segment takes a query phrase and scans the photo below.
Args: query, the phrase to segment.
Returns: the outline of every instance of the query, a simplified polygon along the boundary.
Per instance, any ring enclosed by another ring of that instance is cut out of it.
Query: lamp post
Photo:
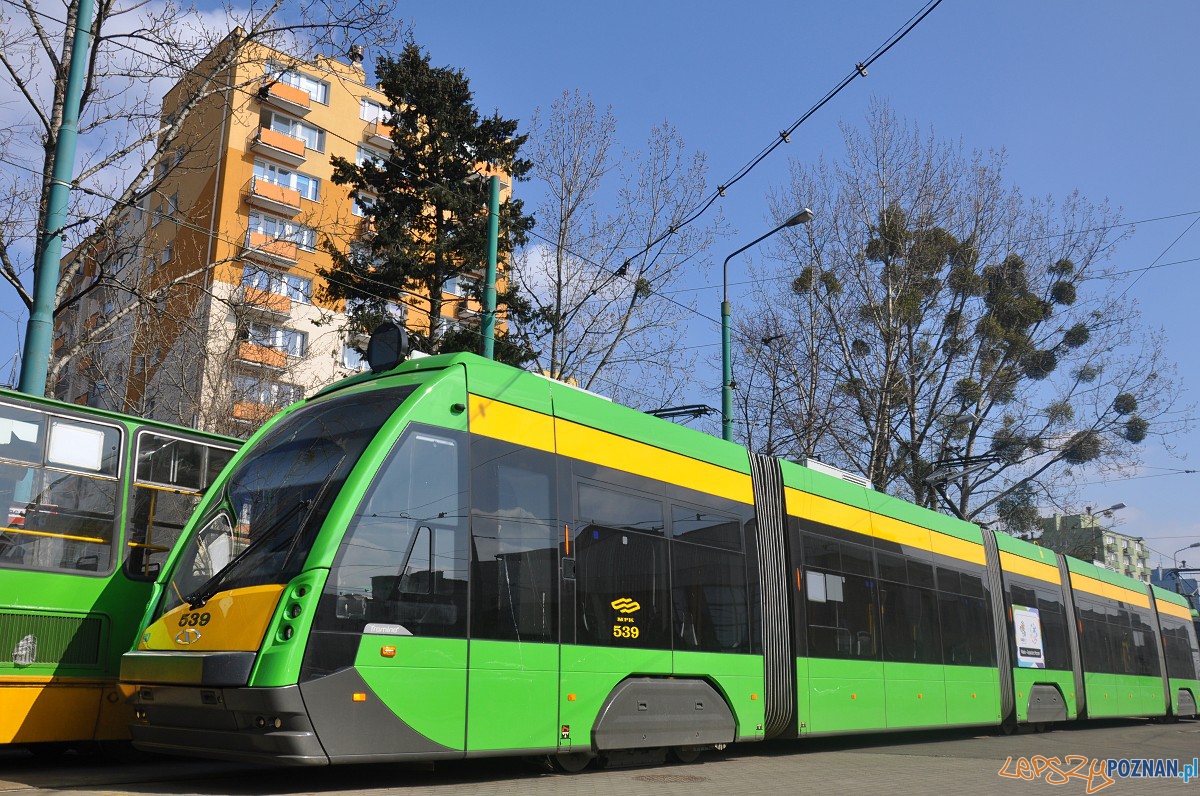
[[[1196,542],[1179,549],[1174,552],[1172,558],[1175,570],[1180,568],[1177,559],[1178,553],[1188,549],[1200,547],[1200,542]],[[1186,566],[1186,561],[1184,563]]]
[[[722,358],[722,439],[729,441],[733,439],[732,416],[732,396],[733,384],[730,339],[730,305],[728,299],[728,285],[727,270],[728,262],[735,256],[754,246],[782,229],[811,221],[814,215],[810,209],[804,208],[778,226],[735,251],[725,258],[722,268],[723,286],[721,310]]]

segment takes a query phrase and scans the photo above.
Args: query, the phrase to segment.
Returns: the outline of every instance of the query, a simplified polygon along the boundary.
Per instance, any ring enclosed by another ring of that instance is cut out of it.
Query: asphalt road
[[[229,764],[185,759],[154,758],[105,760],[81,754],[39,759],[15,750],[0,753],[0,796],[35,794],[202,794],[206,796],[280,795],[401,794],[542,794],[695,796],[749,794],[841,794],[899,796],[914,794],[1094,794],[1200,794],[1200,776],[1186,783],[1180,778],[1121,777],[1121,763],[1108,773],[1107,759],[1166,759],[1189,763],[1200,754],[1200,721],[1179,723],[1109,722],[1008,737],[964,731],[908,733],[734,746],[722,752],[709,752],[697,764],[589,770],[577,775],[558,775],[528,761],[512,759],[467,761],[428,767],[378,765],[301,769]]]

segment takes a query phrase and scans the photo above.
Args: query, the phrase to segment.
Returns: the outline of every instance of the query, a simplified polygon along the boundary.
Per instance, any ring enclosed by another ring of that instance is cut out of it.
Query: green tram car
[[[82,741],[128,739],[131,691],[117,685],[120,656],[134,644],[156,576],[205,489],[231,458],[242,441],[0,389],[0,605],[0,748],[12,744],[44,749]]]
[[[412,359],[348,379],[282,412],[247,444],[209,491],[161,577],[136,649],[122,658],[121,681],[136,688],[133,742],[144,750],[309,765],[540,754],[565,769],[579,769],[594,757],[691,760],[704,748],[774,738],[933,727],[1041,725],[1084,718],[1192,716],[1196,711],[1200,650],[1182,597],[787,461],[771,459],[568,386],[467,354]]]

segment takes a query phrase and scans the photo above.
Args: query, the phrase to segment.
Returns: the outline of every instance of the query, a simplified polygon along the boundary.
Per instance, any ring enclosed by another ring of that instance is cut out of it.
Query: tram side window
[[[691,542],[702,541],[727,547],[740,546],[740,523],[735,519],[677,505],[672,508],[672,533],[674,537],[671,550],[674,621],[676,648],[718,652],[745,653],[750,651],[749,624],[744,556],[740,552]]]
[[[557,640],[559,542],[554,504],[554,459],[551,454],[475,435],[472,439],[473,584],[472,638],[541,642]]]
[[[981,576],[938,566],[937,579],[939,588],[938,601],[944,664],[951,665],[994,666],[996,662],[990,603],[982,596],[986,593]]]
[[[872,566],[871,549],[806,532],[801,534],[805,568],[802,579],[804,587],[809,655],[816,657],[856,659],[879,659],[879,639],[876,633],[875,581],[871,574]]]
[[[888,582],[880,582],[881,621],[883,634],[883,653],[885,661],[917,663],[942,663],[942,646],[936,597],[934,590]]]
[[[1068,670],[1072,669],[1068,633],[1064,609],[1060,593],[1049,588],[1043,588],[1025,580],[1018,581],[1014,579],[1009,588],[1010,605],[1014,607],[1014,614],[1019,613],[1018,609],[1025,609],[1023,616],[1030,622],[1035,614],[1038,622],[1041,647],[1042,668],[1058,670]],[[1033,656],[1018,654],[1018,666],[1033,666]],[[1022,646],[1018,638],[1018,647]]]
[[[413,425],[388,457],[349,524],[322,595],[315,629],[360,634],[371,622],[387,626],[397,635],[460,637],[466,636],[467,602],[467,514],[464,434]]]
[[[11,406],[0,406],[0,510],[5,511],[3,527],[0,531],[0,565],[35,569],[106,573],[111,565],[111,549],[118,505],[120,437],[118,428],[53,416]]]
[[[1150,614],[1147,610],[1133,607],[1125,607],[1115,601],[1077,596],[1083,628],[1083,647],[1085,668],[1090,671],[1120,674],[1155,676],[1159,674],[1159,661]]]
[[[575,484],[577,513],[575,541],[577,608],[576,636],[580,643],[606,646],[671,649],[671,613],[668,586],[668,554],[662,501],[647,496],[579,481]]]
[[[137,437],[134,487],[131,494],[128,551],[125,567],[126,574],[133,580],[153,580],[157,575],[165,558],[178,539],[197,504],[202,493],[234,454],[233,450],[167,436],[143,430]]]
[[[1130,610],[1132,657],[1132,667],[1135,674],[1147,676],[1161,676],[1158,648],[1155,637],[1154,620],[1148,609],[1134,608]]]
[[[1187,679],[1197,679],[1197,671],[1194,651],[1187,623],[1167,616],[1161,616],[1164,639],[1164,645],[1168,676],[1172,678]]]

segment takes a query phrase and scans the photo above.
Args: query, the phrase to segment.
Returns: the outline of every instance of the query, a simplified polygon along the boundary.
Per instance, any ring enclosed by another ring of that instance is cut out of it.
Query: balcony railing
[[[247,237],[247,248],[243,256],[252,259],[278,265],[291,266],[296,264],[298,255],[298,248],[296,243],[287,240],[283,240],[258,232],[250,232]]]
[[[277,407],[249,402],[234,402],[232,414],[234,419],[251,422],[263,422],[268,419],[276,413]]]
[[[250,287],[243,287],[242,298],[248,308],[260,310],[264,312],[285,315],[291,314],[291,301],[289,297],[261,289]]]
[[[273,348],[242,341],[239,346],[238,355],[242,361],[272,368],[284,368],[287,363],[287,353]]]
[[[364,133],[366,141],[372,145],[377,147],[386,149],[392,147],[392,138],[391,138],[393,127],[382,123],[378,121],[367,123]]]
[[[259,97],[263,102],[280,109],[294,116],[304,116],[311,110],[311,98],[307,91],[284,83],[273,81],[264,84],[259,93]]]
[[[256,176],[251,180],[248,200],[250,204],[280,215],[293,217],[301,211],[301,195],[299,191],[291,188],[273,183]]]
[[[255,152],[290,165],[297,166],[305,162],[306,158],[306,145],[303,140],[268,128],[259,128],[251,142],[250,148]]]

